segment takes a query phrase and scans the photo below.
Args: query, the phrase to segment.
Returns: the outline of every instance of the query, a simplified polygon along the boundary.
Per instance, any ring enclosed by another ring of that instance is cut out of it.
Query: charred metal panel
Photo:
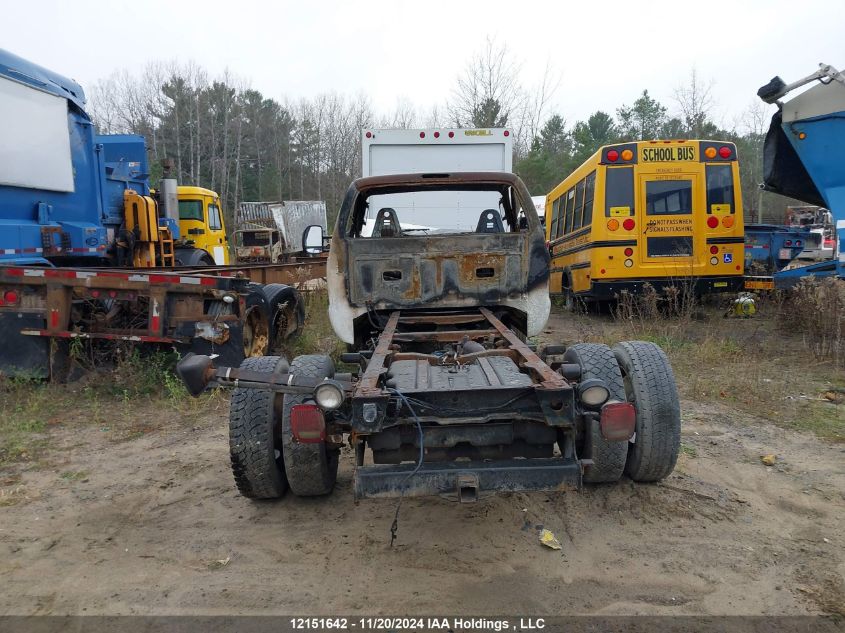
[[[516,233],[494,235],[490,234],[387,238],[357,238],[348,240],[349,296],[351,304],[360,306],[370,304],[379,307],[409,307],[432,303],[442,307],[467,305],[469,298],[473,304],[494,305],[510,297],[517,297],[527,292],[529,273],[525,248],[528,235]]]

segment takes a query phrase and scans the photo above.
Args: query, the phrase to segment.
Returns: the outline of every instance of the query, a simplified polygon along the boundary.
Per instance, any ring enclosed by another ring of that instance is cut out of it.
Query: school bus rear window
[[[707,214],[713,213],[714,205],[724,205],[718,208],[723,210],[728,206],[732,215],[735,211],[734,206],[734,186],[731,165],[726,164],[722,165],[706,165],[706,171],[707,193]]]
[[[692,213],[692,182],[688,180],[660,180],[660,181],[646,181],[646,215],[680,215]]]
[[[651,237],[647,238],[647,256],[651,258],[656,257],[668,257],[691,256],[693,252],[692,247],[692,236],[672,236],[670,237]]]
[[[605,216],[611,217],[611,208],[624,208],[633,209],[634,205],[634,176],[632,167],[622,167],[620,168],[608,168],[606,173],[605,196]]]

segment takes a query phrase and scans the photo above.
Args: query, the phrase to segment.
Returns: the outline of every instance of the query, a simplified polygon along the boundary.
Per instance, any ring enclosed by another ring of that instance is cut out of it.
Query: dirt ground
[[[97,427],[54,431],[45,467],[24,469],[16,484],[26,497],[0,510],[0,614],[408,614],[456,613],[511,614],[798,614],[845,611],[845,446],[779,427],[724,405],[683,400],[683,448],[675,473],[658,485],[638,485],[629,481],[567,493],[503,495],[464,506],[437,499],[407,499],[402,506],[397,544],[388,546],[395,501],[352,500],[352,457],[344,454],[336,489],[330,497],[255,503],[238,496],[229,471],[225,406],[191,429],[175,419],[156,432],[128,441],[111,443]],[[537,539],[541,527],[552,530],[563,546],[559,552],[546,548]],[[761,464],[760,455],[777,454],[775,466]],[[557,318],[551,322],[551,335],[566,328]],[[79,479],[61,474],[84,473]]]

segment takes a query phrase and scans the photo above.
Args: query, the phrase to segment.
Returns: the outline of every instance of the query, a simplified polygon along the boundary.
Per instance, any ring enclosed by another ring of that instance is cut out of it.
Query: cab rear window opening
[[[475,185],[469,184],[418,189],[399,187],[376,188],[362,192],[356,199],[348,220],[347,233],[349,237],[378,237],[433,236],[475,233],[508,233],[525,231],[532,227],[526,211],[529,207],[513,187],[492,184]]]

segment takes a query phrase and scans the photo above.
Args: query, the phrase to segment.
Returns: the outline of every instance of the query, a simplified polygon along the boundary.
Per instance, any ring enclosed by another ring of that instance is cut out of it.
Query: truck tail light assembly
[[[17,305],[20,299],[20,296],[18,292],[14,290],[5,290],[0,297],[0,305],[5,305],[12,306]]]
[[[601,410],[600,423],[600,431],[603,438],[609,441],[626,441],[633,437],[636,426],[636,410],[633,404],[629,402],[612,402],[605,403]]]
[[[320,408],[315,404],[300,404],[291,406],[290,419],[291,431],[294,438],[297,442],[304,443],[319,443],[325,441],[326,437],[326,432],[324,416]]]

